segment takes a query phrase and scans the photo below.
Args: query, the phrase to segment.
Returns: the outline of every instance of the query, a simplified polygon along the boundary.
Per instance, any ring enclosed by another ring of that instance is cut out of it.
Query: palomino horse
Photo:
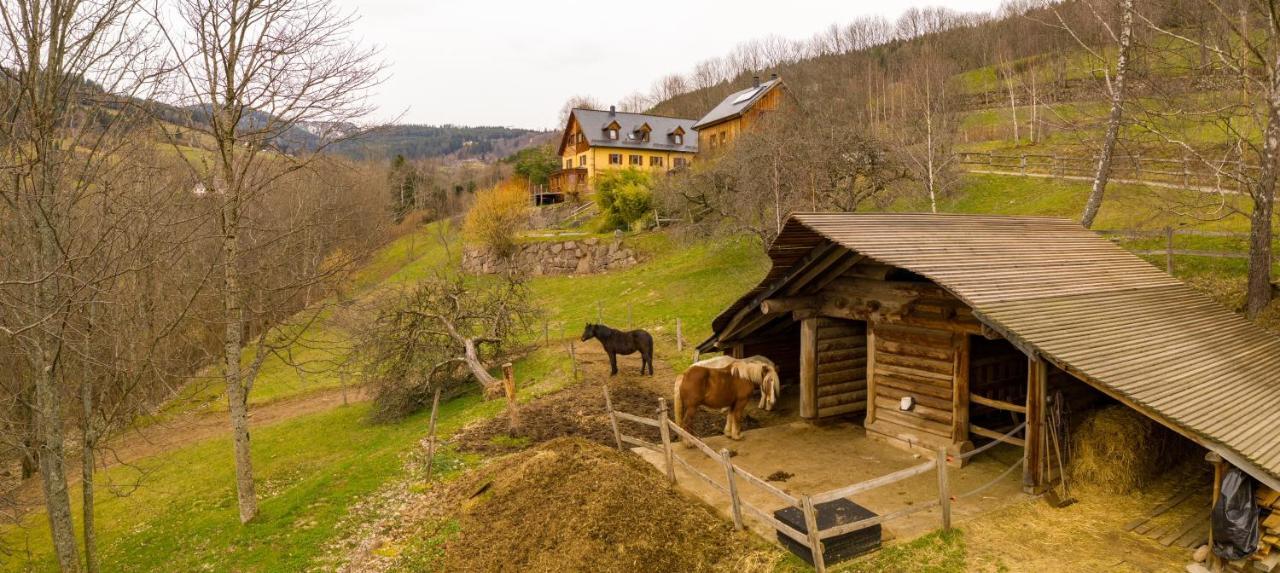
[[[675,416],[678,424],[688,432],[691,428],[693,419],[699,407],[728,410],[724,434],[732,440],[741,440],[740,428],[742,417],[756,387],[755,383],[748,379],[735,374],[732,368],[710,368],[695,365],[690,367],[684,374],[677,378],[674,390]]]
[[[600,341],[610,360],[611,376],[618,373],[616,354],[628,355],[639,352],[642,360],[641,375],[646,374],[646,366],[649,375],[653,375],[653,338],[648,332],[641,330],[622,331],[613,329],[605,325],[587,323],[581,338],[583,342],[595,337]]]
[[[736,375],[749,379],[760,387],[761,395],[758,407],[764,410],[772,411],[780,390],[780,380],[776,366],[768,357],[757,355],[740,359],[722,355],[697,362],[693,365],[711,368],[732,368]]]

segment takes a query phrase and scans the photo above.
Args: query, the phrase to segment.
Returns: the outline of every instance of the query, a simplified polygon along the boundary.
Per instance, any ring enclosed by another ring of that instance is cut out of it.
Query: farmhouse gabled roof
[[[572,110],[571,114],[577,121],[590,146],[661,151],[696,153],[698,148],[696,135],[683,137],[683,144],[676,144],[667,136],[682,127],[686,133],[693,131],[694,120],[644,114],[577,108]],[[647,125],[651,132],[650,140],[632,139],[633,133]],[[607,128],[614,121],[620,126],[617,140],[610,140]],[[560,151],[563,153],[566,142],[562,141]]]
[[[771,90],[782,83],[781,79],[776,78],[760,83],[759,85],[735,92],[728,96],[694,124],[694,129],[701,129],[738,117],[752,106]]]
[[[1127,251],[1072,221],[1052,218],[917,214],[794,214],[768,251],[774,265],[765,280],[713,320],[714,336],[699,348],[710,349],[737,315],[754,312],[817,247],[830,243],[928,278],[969,305],[979,320],[1023,349],[1035,353],[1100,390],[1183,433],[1273,487],[1280,483],[1280,339]]]

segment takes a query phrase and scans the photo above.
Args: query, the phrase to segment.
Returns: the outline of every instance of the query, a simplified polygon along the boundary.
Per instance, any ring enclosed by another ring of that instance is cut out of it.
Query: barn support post
[[[606,384],[603,388],[605,403],[612,430],[618,450],[622,451],[623,449],[620,432],[614,410],[612,407],[611,399],[609,389]]]
[[[659,429],[662,442],[666,473],[668,481],[672,484],[676,483],[676,478],[674,468],[673,452],[670,435],[668,408],[665,398],[659,397]]]
[[[731,503],[731,510],[734,523],[735,529],[741,531],[743,528],[743,524],[740,500],[736,484],[734,467],[731,461],[731,453],[727,450],[722,448],[719,453],[726,477],[727,488]]]
[[[825,573],[826,569],[824,552],[819,530],[818,531],[817,519],[815,507],[810,496],[807,495],[802,498],[802,510],[805,522],[806,530],[807,535],[814,566],[817,573]]]
[[[817,418],[817,334],[818,320],[815,316],[802,319],[800,333],[800,398],[799,413],[801,418],[812,419]]]
[[[1042,471],[1044,451],[1044,421],[1046,394],[1047,362],[1035,355],[1029,355],[1028,360],[1028,388],[1026,406],[1026,427],[1024,453],[1025,459],[1023,470],[1023,490],[1029,493],[1038,493],[1042,484]]]
[[[952,412],[952,441],[956,444],[963,444],[969,441],[969,420],[970,398],[969,368],[970,362],[970,340],[968,334],[958,333],[953,333],[954,344],[953,377],[954,382]]]
[[[1210,514],[1212,515],[1212,508],[1216,506],[1220,496],[1221,484],[1226,471],[1227,462],[1218,453],[1210,451],[1205,456],[1205,460],[1213,465],[1214,471],[1213,488],[1211,494],[1211,510]],[[1212,526],[1209,530],[1208,545],[1210,549],[1210,553],[1207,563],[1213,571],[1220,571],[1223,565],[1222,561],[1212,550],[1214,542]]]
[[[877,392],[875,380],[875,359],[876,355],[875,344],[875,330],[872,323],[868,321],[866,324],[866,386],[867,398],[864,426],[869,425],[875,422],[876,410],[876,403]]]

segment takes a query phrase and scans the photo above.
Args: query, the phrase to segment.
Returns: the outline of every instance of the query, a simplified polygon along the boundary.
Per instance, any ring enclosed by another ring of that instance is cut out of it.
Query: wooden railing
[[[937,451],[935,459],[872,479],[813,495],[793,496],[733,463],[727,448],[717,451],[670,419],[665,399],[659,398],[656,420],[614,410],[607,385],[604,389],[604,399],[617,446],[621,450],[625,443],[658,451],[663,455],[665,473],[670,483],[676,483],[676,465],[728,497],[735,528],[743,529],[743,510],[810,550],[817,572],[826,573],[823,551],[823,541],[941,506],[941,521],[944,530],[951,527],[951,504],[953,500],[978,493],[1008,475],[1009,471],[1025,463],[1025,457],[994,480],[974,490],[952,497],[946,465],[951,461],[969,459],[1005,442],[1021,446],[1024,441],[1012,436],[1027,427],[1025,421],[1006,434],[994,436],[990,443],[958,456],[949,456],[944,448]],[[824,529],[818,527],[815,506],[893,484],[931,471],[937,474],[938,498],[925,503],[915,504],[881,515]],[[772,513],[743,500],[738,489],[739,481],[765,492],[788,506],[798,509],[803,515],[806,531],[802,532],[777,519]],[[674,452],[672,441],[673,434],[722,467],[725,473],[725,484],[714,479]],[[656,444],[621,432],[618,423],[619,419],[658,428],[662,443]]]

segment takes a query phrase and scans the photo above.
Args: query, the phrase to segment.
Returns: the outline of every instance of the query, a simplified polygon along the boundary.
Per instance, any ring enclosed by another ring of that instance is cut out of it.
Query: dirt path
[[[182,416],[171,420],[124,432],[112,438],[98,455],[98,469],[103,470],[117,465],[132,463],[159,454],[229,434],[229,424],[226,412],[210,412]],[[250,428],[260,428],[310,414],[331,410],[346,402],[354,403],[366,400],[367,396],[359,390],[347,390],[337,389],[321,391],[250,408]],[[0,505],[9,505],[7,501],[17,508],[16,517],[20,518],[43,503],[43,496],[38,479],[32,478],[8,488],[0,496]],[[68,484],[73,487],[79,484],[79,458],[68,460]]]

